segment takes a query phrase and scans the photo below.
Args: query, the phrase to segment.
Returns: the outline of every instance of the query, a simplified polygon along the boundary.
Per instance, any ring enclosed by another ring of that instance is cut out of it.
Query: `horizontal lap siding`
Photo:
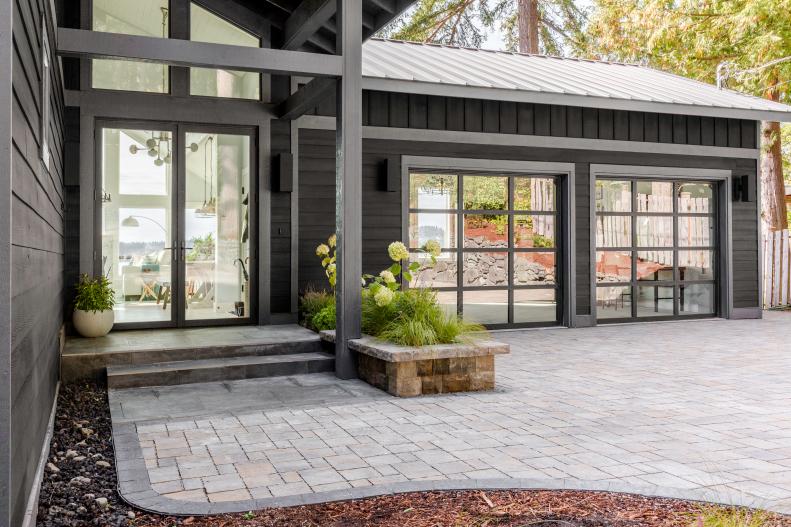
[[[20,525],[30,488],[36,483],[34,479],[58,378],[59,334],[63,319],[64,267],[64,191],[63,186],[64,120],[61,84],[56,60],[51,60],[51,76],[50,119],[46,126],[51,154],[49,170],[40,158],[42,106],[41,69],[42,18],[49,3],[45,0],[19,1],[14,4],[13,29],[12,187],[12,226],[12,352],[11,385],[12,395],[11,488],[13,525]],[[54,27],[48,29],[50,47],[54,44]]]
[[[595,151],[401,141],[364,140],[363,171],[363,263],[365,272],[376,272],[387,265],[386,244],[401,237],[400,192],[389,193],[377,190],[377,178],[381,165],[386,158],[397,158],[402,155],[561,162],[575,163],[576,239],[576,261],[577,315],[589,315],[591,311],[590,242],[590,164],[615,164],[712,169],[726,169],[755,178],[756,166],[755,160]],[[334,132],[302,129],[300,133],[300,291],[311,285],[323,287],[326,281],[314,253],[316,245],[324,240],[334,229]],[[747,203],[734,203],[734,307],[750,307],[758,305],[757,209],[754,201]]]
[[[291,295],[290,284],[291,262],[291,194],[287,192],[271,192],[271,260],[271,283],[270,308],[272,313],[287,313],[291,311]],[[290,123],[286,121],[280,121],[272,120],[271,125],[271,143],[272,159],[276,160],[279,153],[290,153]]]

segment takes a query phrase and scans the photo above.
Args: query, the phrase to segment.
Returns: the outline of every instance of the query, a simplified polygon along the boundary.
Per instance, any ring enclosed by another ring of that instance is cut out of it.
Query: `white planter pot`
[[[103,311],[84,311],[75,309],[73,315],[73,322],[76,330],[84,337],[101,337],[107,335],[113,327],[114,321],[114,312],[112,309]]]

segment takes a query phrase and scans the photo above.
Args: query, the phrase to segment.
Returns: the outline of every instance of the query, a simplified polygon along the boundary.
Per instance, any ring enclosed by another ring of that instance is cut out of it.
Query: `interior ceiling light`
[[[213,136],[209,136],[204,145],[204,203],[194,211],[197,217],[206,218],[216,216],[216,200],[214,196],[213,185],[214,176],[213,157]],[[198,148],[197,143],[192,143],[189,148],[192,152],[196,152]],[[209,185],[209,190],[207,193],[207,182]]]
[[[145,150],[150,157],[154,158],[154,165],[158,167],[172,163],[172,157],[170,145],[170,135],[166,133],[161,133],[158,137],[152,132],[151,137],[145,141],[145,147],[134,144],[130,145],[129,152],[133,155]]]

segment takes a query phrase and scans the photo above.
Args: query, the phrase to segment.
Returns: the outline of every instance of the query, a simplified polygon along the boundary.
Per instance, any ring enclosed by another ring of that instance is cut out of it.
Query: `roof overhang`
[[[516,102],[573,106],[606,109],[684,115],[766,121],[791,122],[791,107],[788,112],[754,109],[672,103],[571,94],[555,93],[499,88],[424,82],[420,81],[363,76],[363,88],[368,90],[415,94]]]

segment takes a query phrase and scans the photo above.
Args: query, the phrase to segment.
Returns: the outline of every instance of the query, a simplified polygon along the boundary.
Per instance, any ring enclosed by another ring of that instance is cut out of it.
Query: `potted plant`
[[[93,278],[84,273],[76,287],[76,295],[74,305],[73,322],[76,330],[84,337],[99,337],[107,335],[112,328],[114,321],[113,306],[115,302],[114,291],[111,287],[109,279],[104,276]]]

